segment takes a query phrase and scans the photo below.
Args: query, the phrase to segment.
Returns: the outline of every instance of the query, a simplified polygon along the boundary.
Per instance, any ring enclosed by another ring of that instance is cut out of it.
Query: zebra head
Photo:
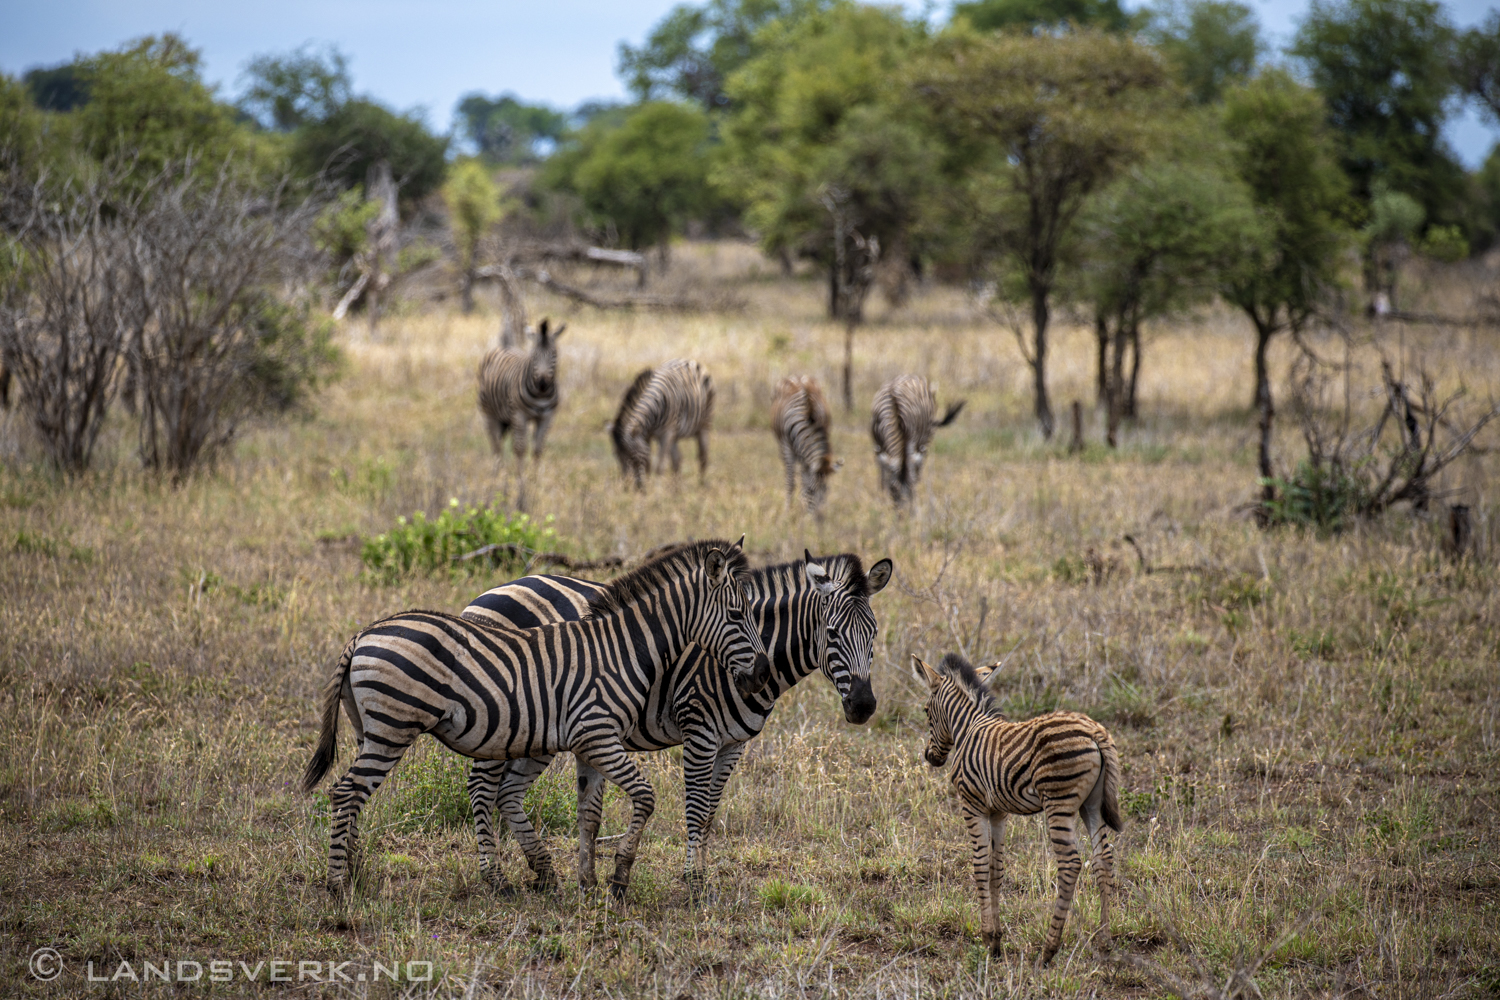
[[[826,651],[821,658],[823,671],[840,695],[847,721],[854,724],[866,723],[877,707],[877,700],[871,685],[870,674],[877,623],[868,599],[884,588],[890,579],[893,565],[889,559],[881,559],[866,574],[855,556],[838,557],[832,561],[832,574],[805,550],[805,573],[822,602],[826,627]]]
[[[703,550],[703,568],[707,589],[707,614],[699,617],[696,630],[690,636],[731,673],[736,689],[745,698],[762,690],[770,680],[771,667],[761,634],[750,614],[749,571],[742,547],[744,536],[731,547],[708,546]]]
[[[995,714],[995,706],[987,683],[994,669],[986,669],[982,675],[957,653],[945,654],[936,671],[915,654],[911,655],[913,675],[928,686],[929,697],[924,708],[929,728],[928,740],[924,748],[924,757],[931,766],[940,767],[946,763],[955,743],[964,733],[976,716]]]
[[[557,368],[557,340],[566,329],[566,323],[553,330],[549,330],[549,320],[544,318],[538,327],[537,338],[528,359],[526,376],[529,388],[540,398],[555,396]]]

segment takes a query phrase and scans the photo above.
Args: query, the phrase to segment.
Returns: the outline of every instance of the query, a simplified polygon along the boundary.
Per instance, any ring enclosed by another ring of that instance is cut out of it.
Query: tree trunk
[[[837,254],[829,266],[829,295],[828,302],[829,318],[833,320],[840,319],[840,278]]]
[[[1255,404],[1258,413],[1260,434],[1258,460],[1259,474],[1263,481],[1261,497],[1263,501],[1275,500],[1275,489],[1271,482],[1274,475],[1271,450],[1274,413],[1268,369],[1267,350],[1275,330],[1257,323],[1257,336],[1255,356],[1255,373],[1256,377]]]
[[[1108,407],[1108,366],[1107,362],[1110,336],[1106,317],[1099,313],[1095,319],[1095,331],[1097,347],[1096,358],[1096,406]]]
[[[1141,349],[1139,326],[1132,326],[1129,337],[1131,350],[1131,368],[1124,399],[1123,416],[1127,419],[1136,420],[1138,416],[1137,395],[1138,378],[1140,369]]]
[[[472,263],[464,271],[461,286],[461,305],[462,311],[466,316],[474,311],[474,302],[473,291],[475,280],[475,272]]]
[[[1107,389],[1107,443],[1112,448],[1117,447],[1119,425],[1124,412],[1125,399],[1124,358],[1128,335],[1123,317],[1117,317],[1118,321],[1113,337],[1113,347]]]
[[[844,405],[846,412],[853,412],[852,379],[852,347],[856,323],[855,318],[846,318],[845,325],[844,359],[843,370],[843,389]]]
[[[1048,399],[1045,375],[1048,321],[1049,317],[1047,289],[1034,289],[1033,294],[1034,348],[1031,363],[1034,379],[1034,412],[1040,424],[1044,438],[1050,440],[1055,428],[1054,416]]]
[[[519,348],[524,347],[526,320],[526,313],[524,305],[515,287],[514,274],[509,264],[505,263],[500,266],[496,274],[501,299],[502,321],[499,342],[502,348],[514,347]]]

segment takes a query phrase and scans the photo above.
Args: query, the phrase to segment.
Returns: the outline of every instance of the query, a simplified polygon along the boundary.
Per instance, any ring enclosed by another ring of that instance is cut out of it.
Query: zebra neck
[[[749,584],[752,610],[757,617],[772,665],[772,680],[757,698],[768,705],[823,665],[816,658],[816,596],[799,562],[752,571]]]
[[[978,708],[970,698],[955,687],[949,694],[947,705],[948,728],[955,744],[963,740],[973,726],[975,722],[988,716]]]
[[[608,643],[624,641],[635,649],[639,661],[653,663],[662,668],[676,661],[689,645],[687,624],[697,612],[701,595],[691,590],[684,590],[678,600],[665,600],[658,593],[644,596],[599,618],[586,616],[576,623],[565,622],[553,627],[575,625],[581,629],[587,638]]]

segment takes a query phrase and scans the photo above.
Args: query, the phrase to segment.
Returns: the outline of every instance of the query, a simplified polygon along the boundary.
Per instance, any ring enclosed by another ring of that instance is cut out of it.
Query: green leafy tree
[[[348,70],[348,60],[336,47],[330,46],[320,52],[305,46],[285,55],[259,55],[250,60],[241,76],[246,85],[238,106],[252,116],[264,127],[287,132],[309,123],[325,121],[352,98],[352,85]]]
[[[1311,80],[1325,101],[1328,121],[1338,138],[1342,165],[1352,180],[1355,194],[1368,205],[1378,181],[1418,199],[1433,222],[1453,222],[1462,202],[1464,173],[1443,144],[1441,133],[1455,85],[1451,69],[1454,32],[1438,0],[1313,0],[1308,16],[1300,28],[1290,53],[1304,61]]]
[[[943,36],[911,77],[918,92],[946,129],[954,146],[966,150],[963,168],[974,252],[980,266],[992,265],[1018,284],[1029,303],[1032,337],[1029,347],[1022,342],[1033,376],[1035,414],[1046,437],[1056,426],[1047,391],[1046,369],[1051,301],[1064,250],[1084,201],[1143,155],[1156,136],[1160,112],[1178,102],[1165,67],[1155,53],[1127,38],[1087,30],[1058,36],[979,35],[960,29]]]
[[[446,174],[447,138],[434,136],[416,113],[400,115],[369,99],[353,98],[336,107],[327,118],[303,124],[293,135],[292,156],[294,165],[309,176],[324,173],[347,189],[364,184],[372,166],[383,160],[389,164],[404,204],[415,203],[440,186]]]
[[[86,103],[89,97],[89,89],[83,68],[76,61],[48,68],[34,68],[24,73],[23,82],[37,108],[48,111],[67,112]]]
[[[33,104],[25,85],[0,72],[0,191],[33,178],[42,155],[40,144],[43,133],[42,116]]]
[[[1251,74],[1263,49],[1259,25],[1251,8],[1234,0],[1164,0],[1150,9],[1145,38],[1161,50],[1176,71],[1179,79],[1193,99],[1199,104],[1212,104],[1220,99],[1226,86],[1243,80]]]
[[[654,245],[665,245],[675,227],[704,207],[709,197],[708,174],[709,121],[705,113],[695,106],[665,101],[644,103],[629,110],[617,125],[605,117],[584,128],[548,165],[546,179],[551,185],[574,192],[597,225],[614,233],[625,246],[637,250]]]
[[[1207,299],[1216,289],[1220,276],[1235,262],[1244,234],[1254,228],[1255,219],[1249,193],[1241,181],[1225,174],[1215,162],[1156,159],[1126,172],[1092,201],[1080,219],[1085,258],[1080,292],[1093,308],[1098,339],[1099,384],[1108,415],[1109,439],[1112,445],[1119,420],[1137,415],[1136,390],[1141,361],[1141,327],[1147,322]],[[1128,372],[1124,369],[1127,348],[1132,360]]]
[[[1224,108],[1225,133],[1231,137],[1234,169],[1250,190],[1257,222],[1244,233],[1238,264],[1223,275],[1220,290],[1224,298],[1247,314],[1255,330],[1255,389],[1252,403],[1260,417],[1259,465],[1268,500],[1274,496],[1271,439],[1274,411],[1266,353],[1274,336],[1284,331],[1300,329],[1314,312],[1321,294],[1335,280],[1339,254],[1346,241],[1342,219],[1347,209],[1348,183],[1338,164],[1336,150],[1326,128],[1326,110],[1318,94],[1300,85],[1283,71],[1273,70],[1227,92]]]
[[[1476,101],[1494,124],[1500,125],[1500,11],[1492,10],[1484,23],[1463,33],[1459,38],[1454,68],[1457,83],[1467,95]]]
[[[461,131],[483,157],[494,162],[525,163],[540,159],[539,142],[556,143],[562,139],[568,129],[568,116],[543,105],[528,105],[508,93],[492,100],[476,92],[464,95],[457,108]]]
[[[656,25],[641,47],[620,43],[618,72],[639,101],[673,97],[695,102],[711,111],[727,107],[731,97],[724,87],[729,76],[758,52],[757,32],[773,21],[789,24],[803,16],[830,6],[828,0],[710,0],[702,5],[678,4]]]
[[[954,20],[961,18],[980,31],[1019,29],[1036,33],[1058,32],[1073,26],[1090,27],[1113,32],[1123,32],[1131,26],[1131,19],[1116,0],[966,0],[954,4]]]
[[[463,270],[462,304],[465,314],[473,311],[473,289],[479,242],[485,231],[501,217],[502,209],[500,192],[485,166],[479,160],[464,160],[455,165],[443,189],[443,196],[449,210],[455,237],[460,249],[460,263]]]
[[[250,133],[236,123],[234,109],[217,101],[212,90],[200,80],[200,55],[175,34],[143,38],[118,51],[100,53],[80,60],[78,65],[89,99],[70,113],[82,149],[99,161],[113,157],[134,158],[138,177],[149,178],[159,175],[169,162],[189,154],[214,171],[228,155],[254,155],[258,147]]]

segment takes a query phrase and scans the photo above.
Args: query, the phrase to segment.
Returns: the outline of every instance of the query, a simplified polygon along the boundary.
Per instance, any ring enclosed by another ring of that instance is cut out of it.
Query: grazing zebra
[[[329,792],[332,814],[328,887],[335,892],[345,888],[355,851],[359,810],[419,735],[427,731],[452,750],[476,759],[523,758],[569,750],[628,793],[634,806],[631,823],[618,851],[611,887],[617,897],[625,893],[643,827],[655,807],[653,788],[626,753],[624,741],[646,711],[657,680],[693,642],[706,648],[722,667],[713,671],[715,681],[732,685],[749,696],[770,681],[770,666],[761,637],[745,616],[747,565],[740,543],[702,542],[676,549],[615,580],[594,596],[583,619],[526,630],[504,630],[439,612],[410,611],[378,621],[357,634],[346,647],[322,695],[322,735],[304,776],[303,789],[312,790],[327,772],[335,756],[340,703],[346,707],[360,745],[359,757]],[[550,864],[534,872],[541,883],[556,883]]]
[[[804,501],[809,510],[818,511],[826,494],[828,477],[843,464],[833,459],[829,441],[830,416],[825,397],[817,380],[807,376],[784,378],[777,386],[773,409],[772,427],[777,439],[786,474],[788,504],[792,502],[796,489],[797,474],[800,468]]]
[[[614,451],[624,474],[633,476],[637,489],[643,488],[643,476],[650,471],[652,440],[660,445],[659,468],[664,467],[669,458],[674,475],[680,471],[681,459],[678,442],[681,437],[697,437],[701,480],[705,475],[708,462],[708,434],[711,428],[715,388],[704,366],[690,359],[674,359],[654,370],[647,369],[638,374],[623,398],[617,415],[610,428]]]
[[[913,375],[902,375],[889,380],[878,391],[873,402],[871,430],[881,477],[881,487],[897,505],[908,502],[920,477],[925,455],[935,428],[948,426],[963,408],[965,400],[949,406],[942,420],[935,422],[936,402],[929,380]]]
[[[566,329],[565,324],[549,332],[549,320],[543,319],[538,328],[535,342],[529,353],[505,346],[492,348],[482,359],[479,370],[479,402],[495,455],[500,455],[505,434],[511,433],[513,450],[519,463],[525,459],[527,424],[534,424],[533,451],[535,459],[540,460],[547,433],[558,406],[557,373],[557,340]]]
[[[729,686],[701,649],[691,648],[663,673],[645,703],[646,710],[623,738],[628,749],[647,751],[683,745],[687,841],[684,877],[695,894],[703,886],[706,863],[703,845],[725,786],[747,742],[761,732],[779,696],[814,671],[821,670],[841,696],[845,718],[856,725],[867,721],[877,706],[869,678],[876,624],[868,599],[887,585],[893,568],[889,559],[881,559],[866,574],[857,555],[847,554],[814,559],[805,552],[804,559],[750,572],[747,584],[751,612],[772,659],[772,679],[766,688],[750,696]],[[462,612],[467,619],[523,629],[559,620],[577,620],[606,585],[561,576],[537,575],[518,580],[482,594]],[[497,803],[523,849],[538,842],[520,804],[527,789],[551,762],[550,754],[527,760],[475,762],[468,784],[485,877],[498,880],[492,815]],[[603,785],[599,771],[579,759],[579,871],[592,877]]]
[[[913,654],[913,673],[928,684],[930,693],[926,709],[930,732],[923,756],[934,766],[942,766],[953,752],[957,754],[951,777],[972,842],[973,875],[980,904],[983,941],[996,956],[1002,952],[998,902],[1004,824],[1009,815],[1031,815],[1044,811],[1058,867],[1058,892],[1040,961],[1045,966],[1057,952],[1082,866],[1073,825],[1081,814],[1093,845],[1092,859],[1101,892],[1100,947],[1110,948],[1109,903],[1115,890],[1114,861],[1108,830],[1122,830],[1117,798],[1121,778],[1117,748],[1103,726],[1083,714],[1058,711],[1013,724],[996,711],[987,682],[994,674],[993,666],[975,670],[963,657],[949,653],[936,671]]]

